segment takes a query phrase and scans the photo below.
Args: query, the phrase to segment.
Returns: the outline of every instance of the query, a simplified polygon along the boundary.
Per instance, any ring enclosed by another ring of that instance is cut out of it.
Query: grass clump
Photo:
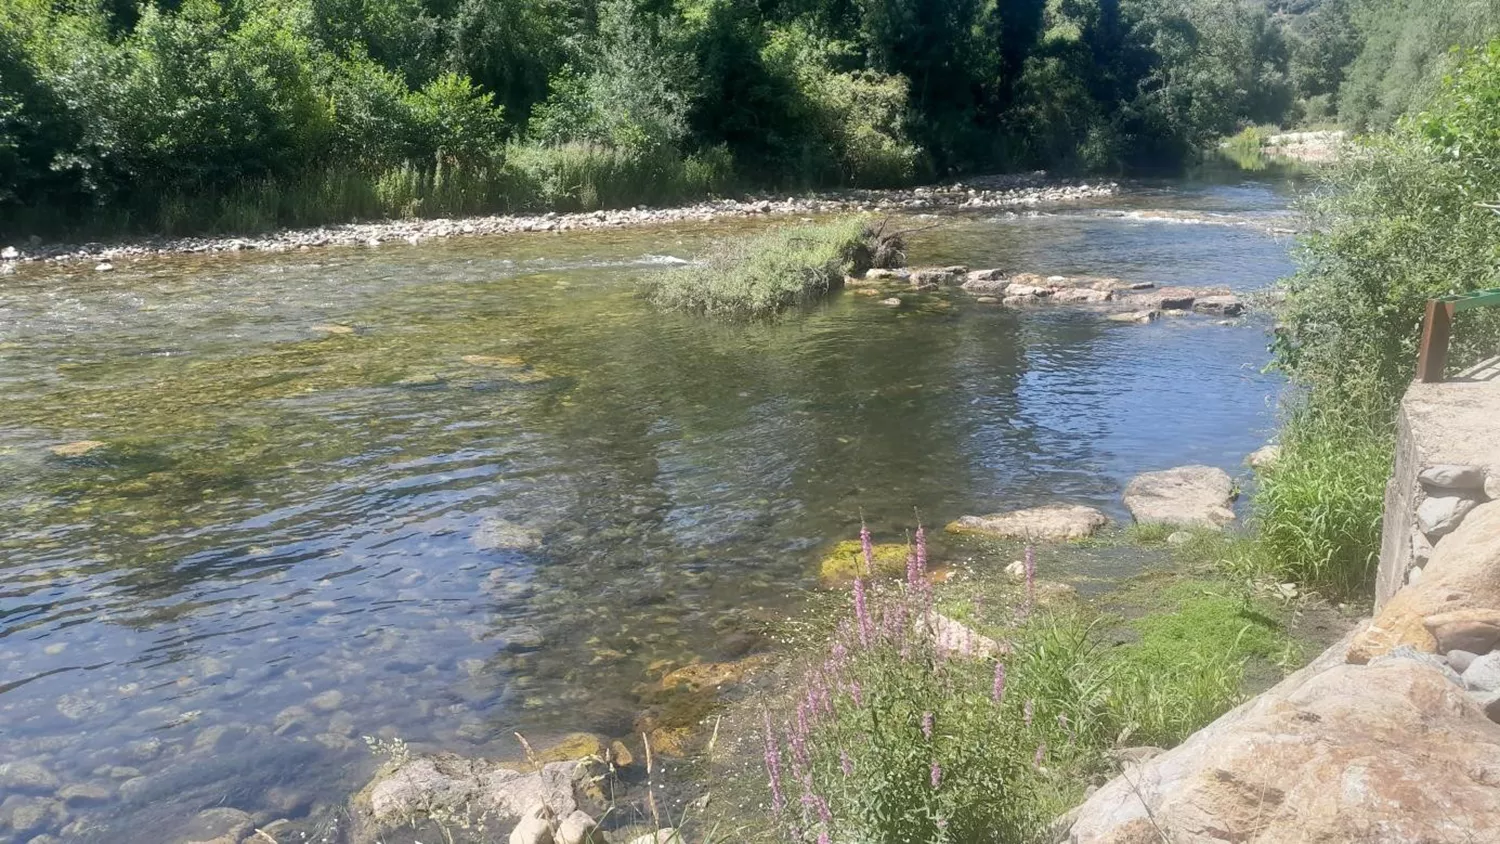
[[[853,842],[1024,842],[1041,840],[1054,817],[1079,801],[1088,785],[1113,774],[1112,749],[1129,744],[1173,744],[1242,700],[1246,665],[1255,660],[1281,665],[1293,651],[1277,619],[1231,585],[1214,582],[1149,583],[1132,593],[1147,609],[1116,627],[1076,609],[1052,611],[1037,602],[1031,577],[1014,603],[976,600],[963,616],[979,636],[990,632],[1004,639],[1004,646],[954,645],[952,636],[937,636],[937,607],[949,607],[962,598],[938,593],[958,586],[932,586],[926,578],[923,533],[916,533],[912,568],[904,585],[876,596],[862,579],[854,583],[851,612],[784,707],[764,717],[765,764],[776,825],[786,841]],[[1113,631],[1123,634],[1124,643],[1109,645]]]
[[[646,280],[645,295],[660,308],[718,317],[741,318],[768,317],[790,307],[809,303],[842,286],[845,276],[862,273],[873,266],[888,266],[899,260],[899,234],[886,234],[863,217],[852,217],[819,224],[779,227],[755,236],[722,241],[693,266],[658,272]]]

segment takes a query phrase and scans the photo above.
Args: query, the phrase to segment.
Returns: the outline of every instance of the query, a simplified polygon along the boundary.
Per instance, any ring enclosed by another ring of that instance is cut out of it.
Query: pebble
[[[340,691],[335,689],[323,692],[310,699],[309,706],[316,711],[325,712],[332,712],[338,709],[343,702],[344,694]]]
[[[68,805],[82,805],[107,802],[113,795],[113,791],[105,786],[81,783],[64,786],[56,795]]]
[[[330,246],[378,246],[387,241],[411,243],[457,236],[480,236],[519,232],[611,228],[766,215],[786,215],[800,218],[809,214],[858,211],[933,211],[948,208],[1024,208],[1046,203],[1068,203],[1115,195],[1120,187],[1114,183],[1060,183],[1039,175],[988,177],[984,184],[962,189],[952,185],[912,189],[857,191],[835,195],[776,199],[712,200],[675,208],[657,209],[636,208],[562,214],[519,216],[496,215],[470,218],[461,222],[439,219],[340,224],[308,229],[286,230],[253,237],[146,238],[129,245],[105,247],[101,244],[57,244],[32,248],[26,258],[50,262],[95,261],[97,271],[113,270],[112,259],[150,255],[258,251],[276,252]]]

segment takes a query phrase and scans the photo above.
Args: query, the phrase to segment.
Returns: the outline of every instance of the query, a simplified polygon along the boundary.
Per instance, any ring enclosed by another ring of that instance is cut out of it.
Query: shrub
[[[842,285],[845,275],[862,273],[873,265],[875,254],[889,252],[878,247],[883,236],[863,217],[853,217],[822,224],[779,227],[753,237],[732,239],[721,242],[693,266],[658,272],[645,281],[645,295],[658,307],[715,316],[738,317],[766,317],[793,306],[809,303]]]

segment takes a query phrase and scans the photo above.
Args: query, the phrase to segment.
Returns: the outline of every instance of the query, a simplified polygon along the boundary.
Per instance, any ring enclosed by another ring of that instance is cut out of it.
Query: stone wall
[[[1377,611],[1404,585],[1420,577],[1435,544],[1452,533],[1477,504],[1500,497],[1500,379],[1462,378],[1435,384],[1414,383],[1404,397],[1398,422],[1398,436],[1393,473],[1385,495],[1384,522],[1375,597]]]

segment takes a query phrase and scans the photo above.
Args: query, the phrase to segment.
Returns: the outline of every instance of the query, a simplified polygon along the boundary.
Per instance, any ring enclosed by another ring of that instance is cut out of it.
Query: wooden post
[[[1417,366],[1417,380],[1426,383],[1434,383],[1443,381],[1447,361],[1454,309],[1453,303],[1430,299],[1427,304]]]

